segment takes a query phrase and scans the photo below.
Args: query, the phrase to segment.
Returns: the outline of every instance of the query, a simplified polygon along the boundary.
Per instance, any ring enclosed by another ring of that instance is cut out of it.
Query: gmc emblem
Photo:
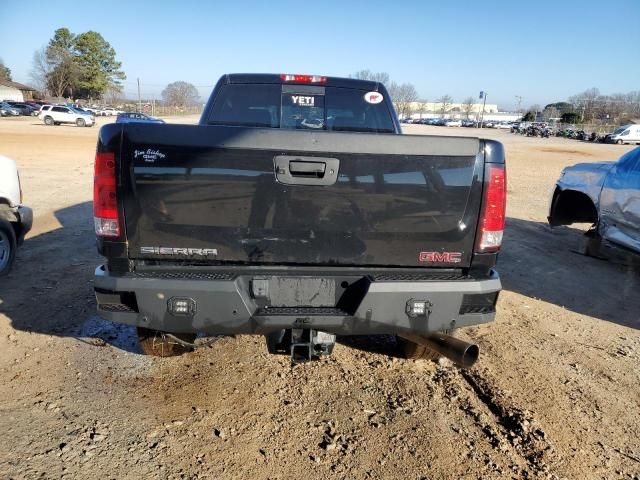
[[[444,263],[460,263],[462,260],[462,252],[419,252],[419,262]]]

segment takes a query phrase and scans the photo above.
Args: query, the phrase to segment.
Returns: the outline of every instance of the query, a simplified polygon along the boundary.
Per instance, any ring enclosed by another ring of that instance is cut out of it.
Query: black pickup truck
[[[435,358],[442,354],[465,366],[477,360],[478,348],[448,335],[456,328],[493,321],[501,282],[494,268],[504,228],[506,186],[504,149],[499,142],[466,137],[402,135],[388,92],[379,82],[305,75],[228,74],[220,78],[197,125],[108,124],[100,129],[95,166],[94,213],[99,252],[107,259],[95,272],[95,289],[99,314],[107,319],[137,326],[143,352],[167,357],[192,348],[197,334],[263,334],[270,352],[291,354],[294,361],[311,359],[331,352],[337,335],[395,334],[409,358]]]

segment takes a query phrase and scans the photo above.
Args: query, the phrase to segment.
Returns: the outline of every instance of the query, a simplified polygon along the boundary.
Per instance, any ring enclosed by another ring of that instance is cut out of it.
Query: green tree
[[[78,35],[73,40],[73,46],[75,62],[79,70],[76,96],[80,98],[100,98],[109,88],[121,86],[120,81],[126,79],[126,75],[121,70],[121,62],[116,61],[116,53],[112,46],[97,32],[89,31]]]
[[[522,121],[528,122],[531,121],[535,121],[536,119],[536,113],[532,111],[528,111],[522,118]]]
[[[0,59],[0,80],[6,80],[11,81],[12,79],[11,75],[11,71],[8,67],[4,65],[4,63],[2,59]]]
[[[561,116],[561,122],[564,123],[574,124],[574,123],[578,122],[580,115],[574,112],[566,112],[568,113],[563,113]]]
[[[557,103],[552,103],[545,106],[544,109],[546,110],[551,108],[555,108],[559,111],[561,115],[565,113],[572,112],[574,111],[574,105],[570,103],[566,102],[555,102]]]
[[[181,81],[177,81],[170,84],[163,90],[161,94],[165,103],[171,106],[178,106],[182,107],[192,105],[198,102],[199,98],[199,94],[197,88],[193,85],[187,82]]]
[[[72,54],[74,46],[75,36],[68,28],[64,27],[56,30],[53,37],[49,42],[48,49],[54,49],[68,52]]]

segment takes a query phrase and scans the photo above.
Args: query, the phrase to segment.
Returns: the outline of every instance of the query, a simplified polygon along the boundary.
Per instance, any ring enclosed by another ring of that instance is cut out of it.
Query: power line
[[[140,82],[141,87],[165,87],[169,84],[152,84],[148,83]],[[194,85],[195,87],[200,88],[212,88],[216,85],[213,84],[209,85]],[[137,82],[120,82],[125,85],[136,86],[137,86]]]

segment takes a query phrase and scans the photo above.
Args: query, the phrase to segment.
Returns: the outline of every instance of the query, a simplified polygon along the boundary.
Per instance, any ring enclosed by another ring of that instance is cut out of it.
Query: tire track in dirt
[[[434,381],[443,386],[446,397],[456,402],[463,414],[469,417],[494,450],[511,459],[512,463],[509,468],[517,478],[529,478],[533,477],[560,478],[551,471],[558,458],[553,443],[530,411],[513,404],[506,394],[499,389],[478,369],[466,370],[453,367],[444,368],[440,367],[434,376]]]

